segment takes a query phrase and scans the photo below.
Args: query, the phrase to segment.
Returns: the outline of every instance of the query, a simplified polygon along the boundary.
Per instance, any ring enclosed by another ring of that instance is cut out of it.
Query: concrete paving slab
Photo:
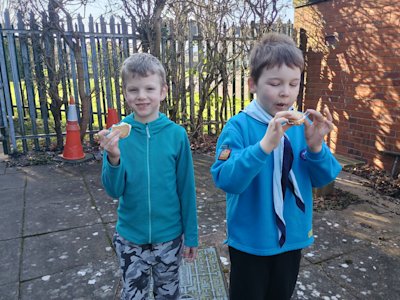
[[[6,170],[5,174],[8,175],[19,173],[24,173],[24,168],[20,167],[7,167]]]
[[[115,259],[109,257],[109,259],[96,262],[92,262],[72,268],[63,270],[58,272],[28,281],[22,283],[21,288],[21,300],[44,299],[61,299],[65,300],[70,299],[78,300],[99,299],[113,299],[116,292],[119,281],[118,265]]]
[[[25,207],[24,235],[34,235],[52,232],[55,231],[63,230],[74,227],[86,226],[101,223],[101,220],[96,210],[92,205],[89,199],[78,199],[72,198],[68,201],[54,202],[52,198],[48,197],[44,197],[37,206],[31,203]]]
[[[340,286],[340,284],[329,278],[322,267],[318,265],[310,265],[301,268],[299,274],[295,289],[291,300],[317,299],[332,300],[348,299],[347,300],[353,299],[357,299],[344,287]]]
[[[114,233],[115,233],[116,222],[111,222],[113,223],[109,223],[105,224],[107,234],[110,240],[111,241],[112,241]]]
[[[11,283],[3,285],[0,285],[0,300],[19,300],[19,283],[17,282],[13,283]]]
[[[93,181],[88,183],[87,188],[92,198],[97,211],[101,215],[102,221],[107,223],[112,222],[116,222],[117,216],[118,200],[110,197],[106,194],[104,189],[101,183]]]
[[[355,239],[361,240],[378,245],[382,245],[382,249],[389,247],[396,255],[400,257],[399,245],[393,242],[392,239],[395,239],[400,236],[400,219],[395,213],[388,213],[382,214],[376,213],[375,209],[370,203],[365,203],[363,204],[351,206],[339,213],[335,213],[334,211],[326,212],[326,215],[331,215],[331,219],[334,218],[341,227],[344,233],[351,236]]]
[[[4,175],[6,171],[6,163],[4,161],[0,161],[0,175]]]
[[[22,236],[23,213],[24,199],[24,189],[5,189],[7,190],[0,189],[0,229],[0,240],[10,239]]]
[[[0,241],[0,285],[6,285],[4,284],[14,283],[19,281],[19,265],[21,253],[21,239],[17,238],[19,239],[15,239]]]
[[[225,198],[225,193],[220,190],[221,189],[216,188],[211,178],[210,172],[210,168],[213,162],[210,156],[199,154],[193,156],[196,161],[194,168],[196,180],[196,187],[197,195],[207,195],[208,199],[213,200],[211,199],[217,200],[215,199],[224,200]]]
[[[85,176],[86,178],[91,177],[95,177],[97,181],[99,179],[100,179],[102,168],[102,161],[94,161],[94,160],[87,163],[78,165],[63,165],[63,170],[70,173],[75,175],[76,176]]]
[[[328,276],[349,290],[353,290],[355,297],[361,299],[369,299],[374,300],[378,299],[393,300],[398,300],[400,293],[399,279],[400,277],[400,265],[399,260],[388,255],[376,247],[371,246],[363,250],[350,253],[344,255],[325,263]]]
[[[102,161],[92,161],[86,165],[79,165],[74,167],[70,166],[66,166],[66,171],[77,175],[82,177],[85,183],[87,190],[91,196],[93,203],[101,217],[103,223],[116,222],[117,216],[118,200],[107,196],[103,186],[101,182],[101,175]]]
[[[0,175],[0,183],[1,181],[0,189],[2,190],[19,189],[23,189],[25,185],[25,173],[21,172],[16,172],[16,173],[4,175]]]
[[[55,203],[67,203],[73,200],[82,199],[87,199],[90,197],[87,192],[85,184],[81,178],[77,178],[73,180],[70,180],[62,178],[54,179],[50,182],[40,183],[38,179],[34,177],[27,177],[26,196],[26,205],[31,206],[43,203],[47,203],[49,200]]]
[[[109,259],[113,257],[114,253],[108,239],[104,228],[101,223],[96,225],[78,228],[47,234],[29,237],[25,238],[22,257],[23,261],[22,263],[21,278],[24,281],[58,273],[75,267],[88,264],[88,262],[94,262]]]
[[[346,233],[341,223],[338,223],[337,219],[328,210],[327,212],[315,213],[313,230],[315,239],[315,243],[309,247],[303,250],[303,254],[304,258],[314,264],[334,258],[341,255],[343,253],[348,253],[369,245],[369,242],[364,241]]]
[[[70,172],[66,172],[66,169],[61,165],[39,165],[35,166],[24,167],[23,170],[28,176],[28,177],[33,179],[42,184],[45,183],[45,185],[50,183],[68,180],[80,179],[80,176],[75,176],[77,175]]]

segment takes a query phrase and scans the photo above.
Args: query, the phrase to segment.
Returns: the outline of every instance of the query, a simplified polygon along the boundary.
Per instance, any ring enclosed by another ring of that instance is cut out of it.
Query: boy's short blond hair
[[[263,68],[270,69],[277,67],[285,65],[291,68],[299,68],[302,72],[304,68],[304,59],[302,51],[298,48],[292,38],[284,34],[276,33],[268,33],[263,36],[259,42],[255,44],[250,54],[250,75],[256,84],[261,75]]]
[[[148,53],[135,53],[130,56],[126,58],[121,67],[121,71],[122,85],[124,89],[128,78],[138,76],[142,77],[146,77],[150,75],[155,74],[159,75],[162,85],[166,85],[166,72],[163,66],[159,60],[154,56]]]

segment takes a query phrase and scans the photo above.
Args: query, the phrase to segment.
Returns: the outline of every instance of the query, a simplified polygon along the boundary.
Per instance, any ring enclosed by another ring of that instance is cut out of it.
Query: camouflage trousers
[[[113,243],[119,260],[122,272],[123,288],[121,295],[121,300],[136,300],[149,298],[150,280],[153,279],[153,293],[155,299],[179,299],[179,267],[182,260],[182,236],[168,242],[156,244],[137,245],[128,241],[115,232],[113,239]]]

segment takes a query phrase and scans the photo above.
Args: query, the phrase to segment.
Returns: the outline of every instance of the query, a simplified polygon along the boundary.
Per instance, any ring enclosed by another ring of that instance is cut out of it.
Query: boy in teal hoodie
[[[250,55],[250,73],[249,84],[250,90],[258,96],[239,114],[231,118],[224,128],[218,140],[215,162],[211,168],[211,172],[216,185],[227,193],[227,239],[231,261],[230,284],[230,299],[236,300],[290,299],[298,276],[302,248],[309,246],[313,242],[312,223],[312,188],[323,186],[334,180],[342,168],[323,141],[324,137],[333,129],[332,116],[327,108],[321,113],[312,109],[306,110],[313,122],[305,119],[303,124],[295,125],[289,121],[294,114],[292,107],[298,95],[301,75],[304,65],[303,55],[289,36],[270,32],[254,47]]]
[[[121,299],[148,299],[150,275],[151,273],[154,281],[154,299],[179,299],[179,276],[178,271],[182,256],[189,261],[194,260],[197,254],[198,240],[194,173],[190,145],[185,129],[171,121],[163,114],[159,112],[160,104],[166,97],[167,91],[165,70],[157,58],[147,53],[136,53],[125,60],[121,69],[123,92],[126,102],[134,112],[121,121],[131,125],[130,134],[125,138],[120,138],[120,130],[111,131],[105,130],[99,132],[100,148],[105,150],[102,174],[102,182],[108,194],[114,198],[119,198],[118,219],[113,241],[122,271],[123,285]]]

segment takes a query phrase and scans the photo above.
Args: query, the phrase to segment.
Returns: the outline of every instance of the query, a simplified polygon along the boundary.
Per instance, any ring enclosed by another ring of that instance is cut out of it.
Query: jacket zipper
[[[148,194],[148,206],[149,226],[149,245],[151,242],[152,238],[152,234],[151,229],[152,231],[151,216],[151,206],[150,187],[150,174],[149,155],[149,150],[150,134],[148,124],[146,124],[147,142],[147,152],[146,156],[147,170],[147,174]]]

